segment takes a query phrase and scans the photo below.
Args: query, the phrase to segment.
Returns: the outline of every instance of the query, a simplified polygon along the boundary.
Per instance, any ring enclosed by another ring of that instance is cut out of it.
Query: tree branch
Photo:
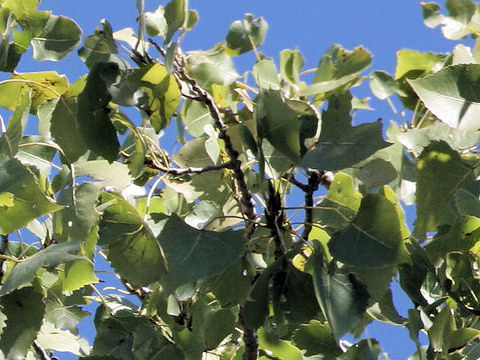
[[[212,165],[203,167],[196,167],[178,168],[174,168],[166,167],[151,159],[147,159],[145,164],[151,168],[166,173],[180,176],[186,174],[198,174],[210,171],[225,169],[233,169],[233,163],[234,162],[230,161],[216,165]]]
[[[223,121],[219,107],[211,95],[204,89],[199,86],[195,79],[191,78],[185,71],[185,62],[183,57],[178,56],[174,64],[177,76],[189,85],[194,95],[207,106],[214,121],[215,126],[219,132],[219,138],[223,140],[225,144],[225,148],[231,160],[232,168],[234,172],[234,177],[237,183],[241,196],[241,201],[242,211],[247,218],[252,221],[255,221],[257,217],[254,201],[252,195],[247,186],[243,172],[241,167],[242,165],[239,159],[239,153],[234,149],[233,144],[227,132],[228,128]]]
[[[5,255],[7,250],[9,241],[9,237],[8,234],[4,234],[6,235],[1,235],[2,242],[0,248],[0,253],[1,255]],[[4,257],[0,257],[0,282],[3,278],[4,273],[3,270],[3,266],[5,259]]]

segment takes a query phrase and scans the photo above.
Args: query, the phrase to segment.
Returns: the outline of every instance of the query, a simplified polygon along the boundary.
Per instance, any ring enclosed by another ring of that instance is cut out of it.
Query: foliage
[[[277,62],[260,52],[268,29],[266,20],[250,14],[232,24],[224,40],[209,50],[182,52],[182,42],[200,18],[185,0],[170,0],[154,11],[145,11],[144,1],[137,0],[139,30],[115,29],[108,21],[86,38],[77,53],[89,71],[74,83],[54,70],[23,74],[14,70],[31,44],[35,60],[60,60],[79,46],[83,34],[74,20],[38,9],[39,0],[0,0],[0,70],[6,74],[0,85],[0,104],[11,117],[1,123],[0,152],[0,351],[5,359],[52,359],[50,352],[69,352],[84,359],[248,359],[377,359],[385,354],[376,339],[357,338],[372,320],[406,328],[418,350],[411,359],[475,359],[480,337],[480,281],[478,276],[480,245],[479,155],[480,129],[480,42],[472,48],[459,43],[450,54],[424,53],[408,49],[399,50],[395,74],[380,70],[367,73],[374,56],[362,46],[349,50],[335,44],[322,57],[317,68],[304,70],[306,62],[299,49],[283,49]],[[426,26],[440,28],[447,39],[459,40],[480,35],[480,5],[469,0],[447,0],[445,16],[434,2],[421,3]],[[386,128],[381,120],[354,125],[355,113],[370,108],[352,94],[368,79],[373,95],[390,103],[396,96],[413,118]],[[397,280],[414,305],[403,317],[396,311],[390,285]],[[94,344],[88,344],[76,325],[91,314],[84,307],[96,303]],[[250,75],[240,76],[235,67],[236,57],[251,51],[257,56]],[[416,205],[416,218],[411,231],[405,215],[405,204]],[[161,144],[161,137],[177,138],[177,151],[169,152]],[[358,340],[348,347],[341,339],[349,332]],[[109,281],[105,269],[113,269],[120,281]],[[30,133],[28,122],[38,124],[39,133]],[[298,213],[291,205],[304,197]],[[426,344],[419,341],[421,331],[429,336]],[[16,234],[35,240],[23,242]]]

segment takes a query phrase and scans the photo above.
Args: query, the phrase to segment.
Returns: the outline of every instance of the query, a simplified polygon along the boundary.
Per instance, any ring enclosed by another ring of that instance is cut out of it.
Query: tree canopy
[[[139,359],[219,360],[376,359],[386,356],[376,339],[358,339],[368,324],[377,321],[406,328],[417,350],[410,359],[476,359],[480,357],[480,184],[480,41],[480,4],[469,0],[448,0],[444,8],[433,2],[420,3],[426,27],[438,28],[450,40],[476,39],[474,47],[461,42],[446,54],[399,49],[395,73],[370,69],[374,56],[362,45],[350,50],[335,43],[318,61],[318,67],[308,70],[300,49],[281,50],[278,62],[261,51],[269,27],[266,20],[249,13],[234,23],[210,50],[182,51],[182,40],[194,30],[200,15],[184,0],[166,1],[154,11],[146,11],[144,1],[137,0],[138,29],[117,29],[105,19],[94,32],[82,38],[82,31],[73,19],[38,9],[39,0],[0,0],[0,70],[9,76],[0,81],[0,105],[10,117],[0,117],[0,359],[49,359],[65,351],[86,360]],[[15,70],[30,46],[36,61],[58,61],[75,51],[86,66],[86,74],[74,82],[56,71],[20,72]],[[365,99],[353,95],[358,86],[368,87],[374,96],[391,104],[393,96],[399,99],[407,116],[386,124]],[[414,305],[402,316],[395,308],[391,282],[397,282]],[[88,316],[94,316],[96,339],[90,345],[76,325]],[[256,56],[250,70],[239,75],[234,61],[249,51]],[[406,222],[405,206],[416,206],[415,223]],[[355,115],[370,111],[371,121],[357,124]],[[348,333],[357,339],[352,345],[341,340]],[[99,304],[94,315],[85,310],[90,303]],[[420,333],[428,334],[428,343],[421,341]],[[119,281],[107,278],[111,269]]]

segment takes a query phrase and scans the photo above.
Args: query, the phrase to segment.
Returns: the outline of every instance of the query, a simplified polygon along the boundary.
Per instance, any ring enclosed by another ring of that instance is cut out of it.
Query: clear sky
[[[399,49],[408,48],[436,52],[450,52],[456,44],[443,38],[439,29],[429,29],[423,25],[420,0],[389,0],[385,1],[371,0],[274,0],[190,0],[190,7],[198,10],[201,17],[197,27],[185,37],[184,51],[209,48],[223,40],[231,23],[235,20],[243,18],[245,13],[251,13],[265,18],[269,25],[266,43],[259,49],[278,63],[280,50],[287,48],[300,48],[307,61],[307,68],[315,67],[322,55],[331,45],[337,43],[351,49],[362,44],[374,54],[374,62],[371,70],[385,70],[393,74],[396,64],[396,53]],[[108,19],[116,31],[125,27],[136,27],[137,13],[134,0],[42,0],[41,9],[52,10],[55,14],[68,16],[77,21],[86,36],[92,34],[102,18]],[[393,359],[405,359],[415,351],[406,330],[390,326],[376,325],[368,328],[368,335],[379,338],[381,344]],[[85,73],[87,69],[74,52],[59,63],[32,61],[31,50],[22,59],[17,71],[35,71],[54,70],[67,75],[72,82]],[[382,102],[372,99],[371,105],[377,110],[362,114],[366,122],[382,117],[386,122],[391,119],[401,121],[401,116],[393,113],[391,109]],[[235,59],[239,72],[244,72],[253,65],[254,57],[247,54]],[[165,5],[167,1],[146,0],[147,10],[153,10],[160,5]],[[91,340],[94,335],[87,322],[82,327],[83,335]],[[407,302],[401,299],[397,304],[402,315],[406,315]],[[357,96],[370,96],[367,85],[355,92]],[[75,358],[62,355],[62,359]],[[410,212],[410,219],[415,215]]]

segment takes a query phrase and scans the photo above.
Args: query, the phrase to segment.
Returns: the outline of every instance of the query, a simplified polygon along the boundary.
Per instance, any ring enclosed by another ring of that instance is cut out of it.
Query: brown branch
[[[320,176],[320,172],[315,170],[308,170],[308,184],[305,190],[305,217],[304,230],[302,234],[302,238],[304,241],[308,241],[309,236],[312,229],[313,217],[313,212],[312,208],[314,204],[313,203],[313,193],[317,190],[321,180]]]
[[[223,163],[217,165],[213,165],[202,167],[196,167],[176,168],[172,168],[164,166],[155,161],[151,159],[147,159],[145,162],[146,165],[153,169],[155,169],[165,173],[176,175],[180,176],[186,174],[198,174],[210,171],[225,169],[233,169],[233,162],[231,161]]]
[[[36,340],[33,343],[33,347],[40,357],[41,360],[53,360],[53,357],[51,357]]]
[[[178,56],[175,62],[175,67],[176,73],[179,79],[187,83],[190,87],[193,93],[198,97],[198,101],[202,102],[207,106],[214,121],[215,126],[219,132],[219,138],[223,140],[225,144],[225,149],[231,160],[234,177],[237,183],[241,196],[242,211],[249,220],[255,221],[257,217],[254,200],[252,195],[247,186],[244,174],[242,170],[242,165],[239,159],[239,153],[235,150],[232,142],[227,132],[228,128],[223,121],[219,106],[215,102],[212,96],[204,89],[199,86],[196,80],[192,78],[186,73],[184,57]]]
[[[9,238],[8,234],[3,235],[2,233],[1,237],[2,241],[0,249],[0,253],[1,255],[5,255],[6,254],[9,242]],[[0,282],[3,278],[4,273],[3,270],[3,266],[5,259],[6,258],[0,258]]]

